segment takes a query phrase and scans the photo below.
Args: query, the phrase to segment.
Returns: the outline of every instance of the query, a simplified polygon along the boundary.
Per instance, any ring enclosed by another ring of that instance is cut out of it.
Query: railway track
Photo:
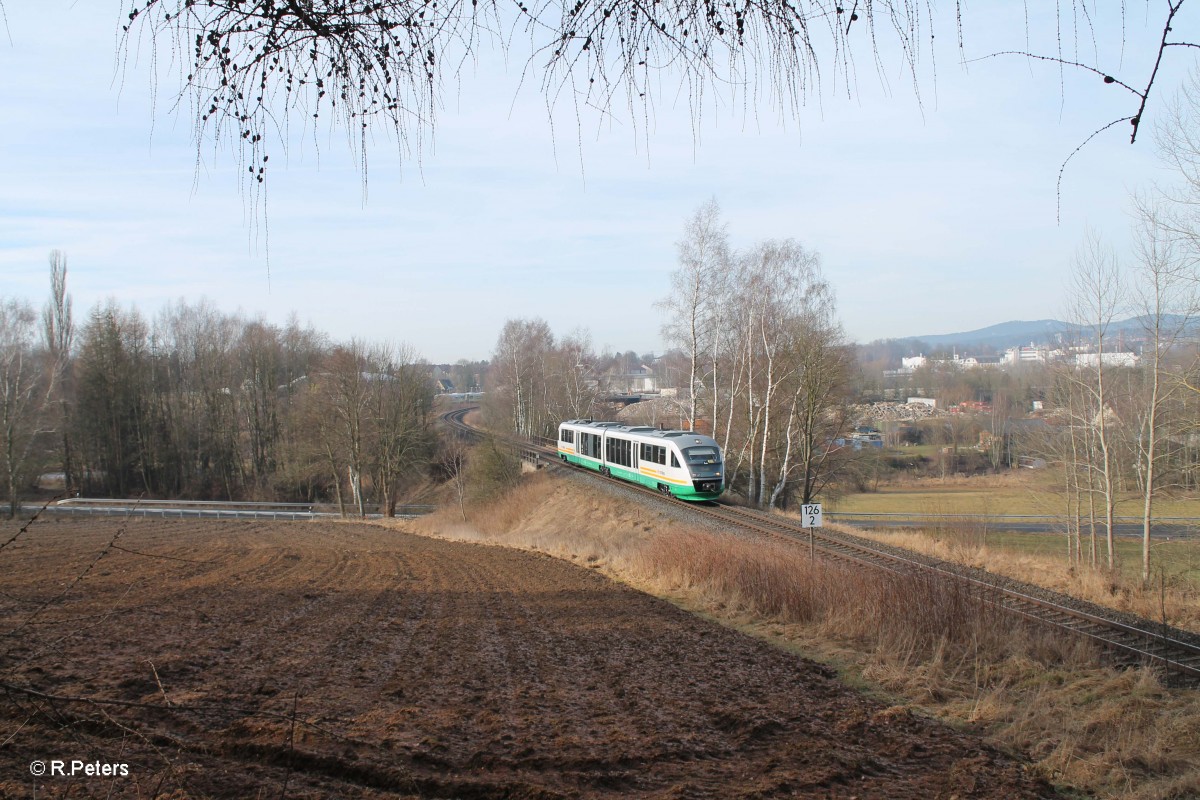
[[[1191,683],[1200,683],[1200,646],[1182,638],[1186,634],[1143,619],[1135,624],[1097,608],[1087,610],[1070,605],[1065,597],[1061,603],[1036,594],[1034,588],[1002,577],[965,568],[912,553],[901,553],[868,540],[825,529],[804,528],[784,517],[718,502],[710,504],[686,504],[690,511],[725,525],[812,548],[814,555],[903,575],[936,575],[940,580],[955,581],[967,586],[981,601],[1071,636],[1083,637],[1102,647],[1120,663],[1148,664]],[[648,489],[586,470],[579,471],[655,501],[680,506],[681,502]],[[529,441],[506,439],[509,445],[539,454],[549,464],[557,464],[556,447],[551,440]],[[444,421],[463,436],[478,437],[486,435],[465,423],[468,407],[443,414]]]

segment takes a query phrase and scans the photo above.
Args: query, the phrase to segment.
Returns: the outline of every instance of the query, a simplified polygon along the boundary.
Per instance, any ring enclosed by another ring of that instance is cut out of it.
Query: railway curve
[[[811,548],[815,555],[896,573],[934,575],[940,580],[960,582],[970,587],[982,601],[1068,636],[1082,637],[1102,647],[1118,663],[1152,665],[1177,680],[1200,685],[1200,637],[1184,631],[1102,607],[995,574],[939,560],[828,529],[804,528],[784,517],[719,501],[706,504],[685,504],[639,486],[585,470],[575,470],[559,464],[553,440],[527,440],[497,436],[515,448],[531,454],[564,473],[609,482],[649,502],[669,504],[705,518],[720,525]],[[441,416],[445,423],[461,435],[474,438],[492,435],[466,424],[465,417],[474,407],[449,411]]]

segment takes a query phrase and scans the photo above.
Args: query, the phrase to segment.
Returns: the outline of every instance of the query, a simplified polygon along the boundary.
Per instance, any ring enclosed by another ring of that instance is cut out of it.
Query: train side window
[[[568,443],[574,443],[574,431],[570,429],[562,429],[561,435],[560,437],[561,441]]]
[[[664,465],[667,463],[666,452],[666,448],[663,446],[652,445],[644,443],[640,445],[640,460]]]
[[[612,446],[609,460],[621,466],[632,466],[632,441],[618,438],[614,438],[609,440]]]
[[[671,466],[677,468],[680,466],[679,462],[674,452],[671,452]]]

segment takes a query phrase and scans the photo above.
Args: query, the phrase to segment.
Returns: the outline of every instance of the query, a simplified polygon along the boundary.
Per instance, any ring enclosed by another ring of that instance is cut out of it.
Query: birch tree
[[[781,397],[788,397],[784,387],[797,381],[803,368],[800,354],[804,352],[806,337],[820,327],[819,321],[828,313],[832,302],[831,291],[822,276],[818,257],[793,240],[766,241],[742,256],[743,269],[739,271],[747,294],[754,299],[754,307],[747,316],[746,350],[752,366],[750,385],[756,388],[749,404],[751,449],[757,450],[757,474],[753,462],[748,497],[754,502],[767,505],[771,499],[769,483],[774,472],[771,461],[778,465],[781,435],[778,431]]]
[[[669,295],[657,305],[668,315],[662,331],[667,343],[679,346],[688,357],[690,369],[687,391],[689,430],[695,430],[698,390],[706,377],[700,372],[703,362],[708,361],[716,384],[715,345],[713,341],[717,323],[718,288],[722,277],[732,268],[727,226],[722,220],[719,206],[714,198],[699,208],[686,224],[683,238],[676,244],[678,267],[672,274]],[[716,411],[714,406],[713,421],[715,426]]]
[[[371,386],[374,376],[369,372],[363,343],[354,340],[349,346],[336,348],[327,360],[318,380],[322,394],[333,416],[332,424],[325,431],[331,440],[325,447],[341,452],[356,513],[362,518],[366,514],[362,482],[367,460],[367,428],[370,412]]]
[[[550,414],[552,422],[568,419],[588,418],[592,415],[598,396],[598,383],[596,377],[596,357],[591,344],[590,334],[585,329],[577,329],[561,341],[553,350],[551,372],[556,383],[555,402]]]
[[[550,420],[547,403],[551,391],[548,380],[551,371],[550,362],[555,338],[544,319],[530,320],[508,320],[500,333],[489,371],[489,404],[494,413],[502,417],[504,426],[522,436],[547,436],[558,420]]]
[[[1181,345],[1200,319],[1200,294],[1197,290],[1197,266],[1180,251],[1182,242],[1163,225],[1159,205],[1142,202],[1140,206],[1139,247],[1135,280],[1135,292],[1145,337],[1142,353],[1143,396],[1140,405],[1136,455],[1142,499],[1142,583],[1149,585],[1151,564],[1151,540],[1154,506],[1160,480],[1161,441],[1173,431],[1169,410],[1176,393],[1187,388],[1178,371],[1168,370],[1170,354]]]
[[[1089,490],[1090,521],[1095,524],[1095,499],[1101,501],[1107,565],[1110,570],[1116,566],[1115,533],[1115,509],[1117,485],[1117,466],[1113,427],[1117,422],[1111,403],[1109,380],[1110,369],[1106,357],[1110,328],[1122,309],[1124,294],[1118,263],[1114,254],[1094,237],[1083,245],[1073,265],[1073,301],[1072,319],[1091,351],[1079,364],[1074,377],[1080,390],[1078,396],[1082,403],[1079,416],[1084,423],[1086,466]]]

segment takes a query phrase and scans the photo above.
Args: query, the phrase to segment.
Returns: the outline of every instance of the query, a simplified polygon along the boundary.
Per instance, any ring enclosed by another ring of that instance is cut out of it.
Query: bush
[[[469,490],[472,500],[487,500],[514,488],[519,483],[521,476],[521,461],[511,448],[488,439],[476,446],[468,463],[467,473]]]

